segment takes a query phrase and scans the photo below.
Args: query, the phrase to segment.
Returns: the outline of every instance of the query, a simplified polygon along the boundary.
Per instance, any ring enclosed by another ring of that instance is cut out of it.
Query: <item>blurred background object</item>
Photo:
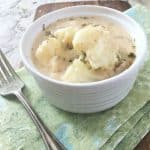
[[[138,4],[138,3],[143,5],[150,9],[150,0],[129,0],[129,4],[130,3],[133,5]]]

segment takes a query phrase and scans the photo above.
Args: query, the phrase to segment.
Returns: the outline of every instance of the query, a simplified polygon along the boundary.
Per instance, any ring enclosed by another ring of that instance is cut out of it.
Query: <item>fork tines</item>
[[[3,53],[1,49],[0,50],[0,80],[5,80],[6,81],[10,79],[11,77],[15,77],[16,75],[15,71],[14,70],[11,66],[7,59]]]

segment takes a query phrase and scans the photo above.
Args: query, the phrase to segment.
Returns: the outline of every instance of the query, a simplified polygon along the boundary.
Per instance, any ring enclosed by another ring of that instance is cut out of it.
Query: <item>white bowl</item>
[[[115,105],[123,99],[129,92],[132,88],[138,73],[138,72],[142,65],[144,61],[146,53],[146,37],[143,31],[139,25],[132,19],[123,13],[116,10],[104,7],[96,6],[91,6],[89,5],[85,6],[77,6],[65,8],[47,14],[35,21],[28,29],[25,33],[21,41],[21,56],[24,64],[29,71],[33,75],[41,89],[49,99],[50,103],[61,109],[72,112],[81,113],[88,113],[101,111],[109,108]],[[118,75],[108,79],[100,81],[88,83],[84,83],[78,84],[68,83],[56,80],[46,76],[38,71],[32,62],[31,55],[31,50],[33,42],[39,32],[41,32],[43,24],[48,25],[56,20],[72,16],[104,16],[110,18],[119,23],[123,25],[135,40],[136,46],[136,58],[133,64],[129,68]]]

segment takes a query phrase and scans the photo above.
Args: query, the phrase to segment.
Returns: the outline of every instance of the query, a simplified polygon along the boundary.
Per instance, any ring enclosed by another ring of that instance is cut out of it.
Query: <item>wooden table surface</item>
[[[19,51],[19,42],[25,30],[32,22],[34,18],[36,9],[39,5],[44,4],[48,2],[65,1],[67,1],[65,0],[32,0],[34,1],[28,0],[6,0],[4,1],[0,1],[0,46],[9,59],[14,68],[17,69],[23,66],[20,58]],[[137,146],[135,149],[138,150],[150,150],[150,134],[149,132]],[[135,4],[138,2],[147,6],[148,7],[150,7],[150,1],[148,0],[130,0],[128,1],[132,3],[130,4]],[[54,6],[53,9],[56,9]],[[127,7],[126,5],[123,7]],[[106,0],[109,1],[110,3],[110,0]]]

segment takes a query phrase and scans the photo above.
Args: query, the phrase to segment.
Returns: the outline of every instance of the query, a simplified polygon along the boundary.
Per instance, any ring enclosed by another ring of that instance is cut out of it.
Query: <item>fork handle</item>
[[[52,131],[51,133],[49,129],[48,131],[48,129],[44,124],[43,122],[38,115],[31,105],[28,101],[24,94],[23,94],[22,90],[20,90],[14,93],[17,97],[19,100],[23,105],[31,118],[39,131],[45,144],[47,148],[47,150],[65,150],[65,148],[52,133]]]

